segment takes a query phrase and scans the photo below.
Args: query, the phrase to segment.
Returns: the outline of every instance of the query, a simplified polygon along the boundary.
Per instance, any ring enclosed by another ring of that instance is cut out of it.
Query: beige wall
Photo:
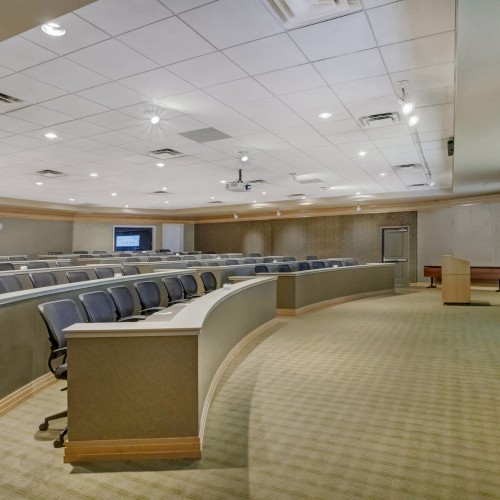
[[[0,255],[29,254],[30,258],[53,251],[71,252],[72,246],[72,228],[73,224],[70,222],[2,218],[0,221],[4,228],[0,231]]]
[[[257,253],[272,255],[291,255],[302,258],[306,255],[315,255],[319,258],[336,257],[351,257],[362,263],[381,261],[381,226],[410,226],[410,281],[416,280],[417,220],[417,212],[401,212],[381,214],[361,214],[341,216],[317,217],[294,219],[278,219],[266,221],[240,222],[239,221],[215,224],[197,224],[195,228],[195,249],[203,251]]]

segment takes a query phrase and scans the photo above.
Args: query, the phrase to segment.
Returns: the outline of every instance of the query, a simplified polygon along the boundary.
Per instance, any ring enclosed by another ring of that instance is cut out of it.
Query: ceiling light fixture
[[[164,203],[164,204],[168,204],[169,202],[169,200],[165,200]]]
[[[47,132],[49,133],[44,134],[45,137],[49,139],[54,139],[58,137],[55,133],[51,132]]]
[[[125,208],[129,208],[129,205],[125,205]]]
[[[266,195],[266,191],[264,191],[263,190],[262,195]]]
[[[356,207],[356,212],[361,212],[361,208],[359,202]]]
[[[93,172],[88,175],[93,178],[99,177],[98,176],[98,174],[94,172]]]
[[[255,200],[252,201],[253,205],[254,204],[258,202]]]
[[[358,195],[361,195],[361,192],[357,192],[354,194]]]
[[[279,209],[277,209],[276,214],[279,218],[281,215],[282,215]]]
[[[403,114],[408,115],[414,111],[415,107],[415,103],[409,98],[408,89],[409,84],[407,80],[403,80],[395,83],[397,91],[398,101],[402,107],[401,109]]]
[[[409,119],[408,121],[408,125],[411,126],[415,126],[419,121],[419,116],[417,115],[412,115]]]
[[[167,187],[162,187],[162,191],[167,191]]]
[[[222,184],[226,184],[226,181],[225,180],[221,180],[220,183]]]
[[[361,151],[357,153],[359,154],[358,155],[362,157],[367,155],[367,152],[365,151]]]
[[[63,36],[66,32],[66,30],[62,27],[56,23],[52,22],[41,25],[41,28],[43,32],[51,36]]]
[[[160,168],[164,167],[165,165],[166,164],[159,162],[161,163],[156,163],[156,166]]]
[[[240,155],[240,159],[243,163],[244,162],[248,161],[249,158],[247,152],[245,151],[241,151],[239,152],[241,156]]]
[[[112,192],[111,195],[111,196],[116,197],[117,195],[117,193],[116,192]]]
[[[69,198],[69,202],[70,201],[72,202],[76,200],[73,198]]]
[[[388,174],[384,172],[382,172],[378,175],[382,176],[386,176]]]
[[[35,184],[38,186],[42,186],[43,184],[43,182],[36,182]]]
[[[332,113],[328,112],[323,112],[318,115],[319,118],[326,119],[332,117]]]
[[[151,121],[152,124],[158,124],[160,120],[160,117],[155,115],[156,116],[151,117],[150,121]]]
[[[233,217],[234,219],[238,219],[239,217],[237,213],[233,213]]]

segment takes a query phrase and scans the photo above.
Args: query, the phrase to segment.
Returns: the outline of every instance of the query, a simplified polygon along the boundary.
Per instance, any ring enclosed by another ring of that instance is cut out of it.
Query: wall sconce
[[[233,213],[233,217],[234,219],[238,219],[239,217],[237,213]]]

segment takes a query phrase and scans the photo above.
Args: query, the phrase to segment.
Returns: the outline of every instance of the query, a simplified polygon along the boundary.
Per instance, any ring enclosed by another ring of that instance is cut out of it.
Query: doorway
[[[382,262],[387,263],[393,263],[395,267],[395,286],[409,286],[409,226],[400,226],[396,227],[381,227],[382,237]]]

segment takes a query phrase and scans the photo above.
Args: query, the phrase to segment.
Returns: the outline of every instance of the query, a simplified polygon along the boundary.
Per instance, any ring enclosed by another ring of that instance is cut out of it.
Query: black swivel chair
[[[200,277],[202,281],[204,288],[204,294],[208,293],[217,289],[217,281],[214,274],[210,271],[200,272]]]
[[[6,275],[4,276],[0,276],[0,293],[6,293],[19,291],[24,290],[21,281],[14,275]]]
[[[312,261],[312,269],[321,269],[326,267],[324,262],[322,261]]]
[[[48,365],[50,370],[54,375],[56,379],[67,380],[66,347],[66,341],[63,330],[73,324],[86,322],[83,313],[76,303],[73,300],[65,299],[63,300],[55,301],[39,304],[38,307],[44,322],[47,328],[51,345],[51,350],[48,361]],[[39,425],[40,432],[48,429],[49,425],[49,421],[59,419],[67,416],[67,410],[61,412],[45,418],[43,423]],[[57,448],[64,446],[64,438],[67,432],[67,427],[65,427],[53,444]],[[53,361],[62,358],[62,362],[57,366],[53,366]]]
[[[256,273],[268,273],[269,271],[268,267],[265,265],[260,264],[256,265],[255,266],[254,268]]]
[[[156,282],[152,281],[140,281],[133,284],[137,291],[141,305],[141,313],[150,314],[165,309],[161,305],[162,299],[160,290]]]
[[[86,281],[90,280],[88,274],[84,271],[67,271],[66,274],[69,283],[73,283]]]
[[[312,269],[309,262],[301,261],[303,262],[298,262],[298,267],[299,271],[308,270]]]
[[[29,268],[27,269],[37,269],[48,268],[50,267],[48,263],[43,261],[28,261],[27,267]]]
[[[315,255],[307,255],[306,258],[306,260],[317,260],[317,256]]]
[[[254,258],[245,258],[244,261],[245,264],[254,264],[258,261]]]
[[[189,301],[184,298],[184,290],[181,282],[178,276],[170,276],[162,279],[163,282],[167,290],[169,300],[168,305],[171,305],[181,303],[185,303]]]
[[[127,276],[132,275],[136,275],[140,274],[140,271],[138,267],[133,265],[122,265],[122,270],[124,275]]]
[[[278,270],[280,273],[283,272],[291,272],[291,269],[289,265],[287,264],[278,264]]]
[[[118,285],[107,289],[115,305],[118,316],[118,322],[124,322],[144,320],[147,316],[138,314],[134,314],[135,310],[135,302],[131,291],[126,286]]]
[[[0,262],[0,271],[14,270],[14,265],[10,262]]]
[[[162,260],[161,257],[160,257],[150,256],[152,257],[148,257],[147,260],[149,262],[157,262]]]
[[[198,284],[194,276],[189,274],[184,275],[179,275],[179,278],[182,284],[184,291],[184,298],[189,299],[196,298],[202,296],[198,292]]]
[[[226,259],[225,263],[227,264],[225,265],[238,265],[238,261],[235,259]]]
[[[261,254],[259,253],[250,253],[249,256],[252,257],[261,257]]]
[[[115,304],[109,294],[103,291],[94,291],[78,295],[85,310],[89,321],[93,323],[115,322],[117,318]]]
[[[27,257],[23,256],[9,256],[8,259],[10,261],[27,261]]]
[[[61,251],[50,251],[49,250],[48,255],[61,255],[64,253]]]
[[[55,274],[52,272],[41,272],[37,273],[30,273],[29,275],[34,287],[34,288],[38,288],[57,285],[57,280]]]
[[[114,276],[114,272],[113,268],[109,267],[97,267],[96,269],[95,267],[95,272],[98,279],[113,278]]]
[[[128,257],[124,260],[127,262],[132,262],[136,263],[141,261],[140,260],[138,257]]]

